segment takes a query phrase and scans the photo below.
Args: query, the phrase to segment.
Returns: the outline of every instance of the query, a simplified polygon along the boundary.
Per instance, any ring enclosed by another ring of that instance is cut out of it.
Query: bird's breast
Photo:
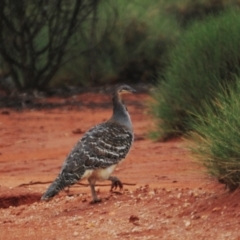
[[[112,165],[106,168],[101,168],[94,170],[86,170],[88,171],[92,171],[90,175],[87,177],[95,178],[96,181],[102,181],[107,180],[114,170],[116,168],[117,164],[113,165]]]
[[[84,174],[82,175],[81,179],[89,178],[92,174],[94,170],[92,169],[87,169],[89,170],[85,170]]]

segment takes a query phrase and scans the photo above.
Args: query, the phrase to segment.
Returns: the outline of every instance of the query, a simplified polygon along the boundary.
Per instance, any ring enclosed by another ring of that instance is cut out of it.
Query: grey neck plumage
[[[122,101],[121,97],[117,94],[114,94],[113,97],[113,114],[110,120],[110,121],[114,121],[126,127],[131,131],[132,131],[132,124],[130,116],[125,106]]]

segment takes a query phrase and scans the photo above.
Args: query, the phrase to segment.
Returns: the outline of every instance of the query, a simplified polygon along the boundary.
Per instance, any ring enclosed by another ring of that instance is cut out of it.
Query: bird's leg
[[[112,183],[110,191],[116,190],[119,186],[120,190],[122,190],[123,186],[122,182],[116,177],[114,176],[109,176],[108,181],[109,179]]]
[[[92,196],[93,198],[91,202],[92,204],[97,203],[103,201],[101,199],[97,197],[97,194],[95,190],[95,182],[97,181],[94,180],[89,178],[88,180],[90,185]]]

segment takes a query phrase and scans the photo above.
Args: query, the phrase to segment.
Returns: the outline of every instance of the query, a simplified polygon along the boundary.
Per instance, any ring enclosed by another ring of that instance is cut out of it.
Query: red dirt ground
[[[146,137],[154,123],[147,111],[145,104],[149,97],[145,94],[139,94],[128,96],[125,100],[133,121],[135,133],[135,141],[131,151],[126,160],[115,170],[115,174],[125,183],[124,190],[120,193],[109,193],[110,186],[108,182],[101,182],[97,188],[103,202],[93,205],[89,203],[91,199],[90,188],[85,185],[75,185],[68,191],[63,191],[50,202],[39,202],[40,198],[51,181],[56,177],[67,154],[84,132],[94,125],[109,118],[111,114],[111,102],[110,97],[102,94],[87,93],[67,99],[50,98],[38,100],[43,101],[63,103],[72,100],[80,102],[78,106],[67,106],[56,109],[14,111],[7,109],[0,110],[0,213],[0,239],[103,239],[225,239],[240,239],[240,192],[229,193],[219,184],[208,176],[202,167],[195,163],[184,142],[179,139],[166,142],[153,142]]]

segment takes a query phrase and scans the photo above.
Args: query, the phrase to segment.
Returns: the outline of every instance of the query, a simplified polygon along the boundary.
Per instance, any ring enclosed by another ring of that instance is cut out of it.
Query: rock
[[[129,222],[131,223],[135,223],[139,221],[139,217],[135,215],[131,215],[129,218]]]
[[[188,220],[186,221],[185,222],[185,227],[188,228],[191,226],[191,222]]]
[[[75,231],[73,234],[74,237],[76,237],[80,234],[79,233]]]

